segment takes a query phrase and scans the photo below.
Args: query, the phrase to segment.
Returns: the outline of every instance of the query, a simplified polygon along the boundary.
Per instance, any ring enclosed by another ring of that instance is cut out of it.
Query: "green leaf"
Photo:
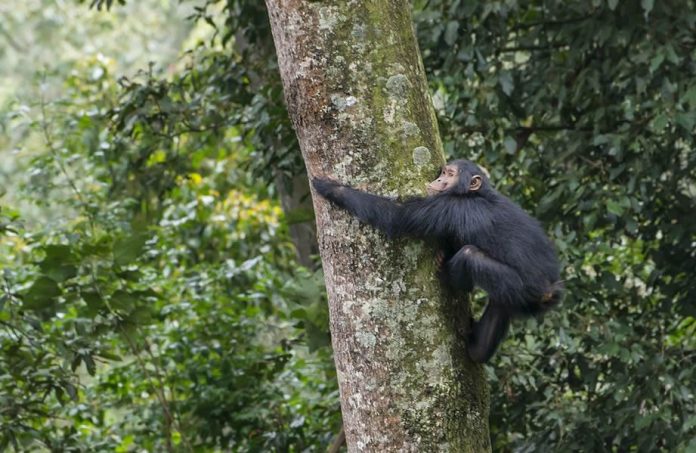
[[[137,325],[147,325],[152,323],[153,317],[152,309],[148,306],[141,305],[135,308],[128,316],[127,321]]]
[[[54,387],[54,392],[56,399],[61,406],[64,406],[65,401],[64,400],[64,392],[63,388],[59,387]]]
[[[691,132],[694,127],[696,123],[696,112],[687,112],[683,113],[676,114],[676,123],[682,127],[688,132]]]
[[[67,260],[73,260],[72,253],[70,246],[66,245],[58,244],[51,244],[53,245],[48,245],[42,248],[45,254],[46,254],[46,258],[60,259]]]
[[[81,291],[80,295],[85,302],[87,306],[86,314],[90,316],[95,316],[107,308],[102,297],[98,292],[94,291]]]
[[[95,355],[108,360],[117,361],[123,361],[122,357],[116,354],[106,351],[102,351]]]
[[[80,354],[75,354],[71,362],[71,370],[74,371],[77,369],[82,361],[82,355]]]
[[[646,18],[652,10],[654,6],[654,0],[641,0],[641,6],[644,12]]]
[[[137,234],[126,238],[119,239],[114,245],[113,254],[114,252],[114,261],[117,265],[122,266],[128,265],[140,256],[141,254],[147,238],[145,234]]]
[[[93,377],[96,373],[96,364],[92,356],[87,354],[83,356],[83,360],[89,375]]]
[[[598,134],[592,139],[592,143],[597,146],[609,143],[611,138],[610,135],[602,134]]]
[[[635,426],[637,430],[641,430],[646,428],[656,419],[656,415],[654,414],[649,414],[641,416],[637,416],[635,420]]]
[[[305,307],[305,313],[306,319],[310,321],[315,324],[320,325],[324,320],[328,321],[327,317],[328,311],[326,305],[318,303],[315,303]]]
[[[308,349],[312,352],[316,351],[318,349],[329,346],[330,342],[330,337],[326,328],[322,328],[317,326],[310,322],[304,322],[305,329]]]
[[[512,94],[514,88],[513,81],[511,74],[507,71],[501,71],[498,77],[499,83],[504,93],[508,96]]]
[[[651,129],[657,132],[662,131],[667,125],[668,124],[669,118],[666,114],[662,113],[653,119],[651,123]]]
[[[689,103],[692,108],[696,107],[696,85],[692,85],[686,92],[682,97],[680,101]]]
[[[78,401],[78,395],[77,390],[75,386],[69,383],[67,383],[65,387],[65,389],[68,394],[73,401]]]
[[[111,296],[110,301],[110,307],[114,310],[124,313],[129,313],[133,310],[137,303],[138,299],[132,294],[122,290],[118,290]]]
[[[450,47],[456,43],[458,37],[459,21],[450,21],[447,25],[444,36],[445,41]]]
[[[516,152],[517,148],[517,141],[513,138],[509,136],[507,136],[504,140],[504,146],[508,154],[513,154]]]
[[[616,8],[618,4],[618,0],[608,0],[608,6],[611,11],[614,11]]]
[[[665,58],[665,56],[663,53],[659,53],[651,59],[650,66],[650,72],[653,73],[660,67],[663,62]]]
[[[76,260],[70,247],[66,245],[48,245],[44,249],[46,256],[39,264],[42,273],[57,282],[62,282],[76,276],[77,274]]]
[[[30,288],[23,294],[23,304],[25,308],[32,310],[37,310],[47,308],[51,306],[55,302],[55,298],[61,294],[60,289],[56,281],[46,276],[42,276],[34,282]]]
[[[628,218],[627,220],[626,218],[626,230],[631,234],[636,234],[638,231],[638,226],[636,222],[632,218]]]
[[[615,214],[618,216],[622,215],[624,211],[623,207],[618,203],[610,199],[607,203],[607,210],[611,213]]]
[[[686,433],[696,426],[696,415],[691,415],[683,424],[681,430],[682,428],[682,432]]]

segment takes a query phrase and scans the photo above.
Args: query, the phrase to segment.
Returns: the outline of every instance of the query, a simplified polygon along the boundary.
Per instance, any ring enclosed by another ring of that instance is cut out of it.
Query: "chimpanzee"
[[[507,332],[511,318],[541,314],[558,303],[562,292],[559,265],[554,247],[537,221],[492,187],[486,174],[473,162],[466,160],[454,160],[444,167],[438,177],[426,187],[429,196],[398,201],[357,190],[329,179],[315,178],[312,182],[316,191],[363,222],[370,224],[392,237],[407,236],[433,241],[437,246],[442,275],[448,287],[456,291],[470,292],[477,286],[487,292],[489,301],[480,320],[473,323],[467,345],[469,355],[476,362],[485,362],[490,359]]]

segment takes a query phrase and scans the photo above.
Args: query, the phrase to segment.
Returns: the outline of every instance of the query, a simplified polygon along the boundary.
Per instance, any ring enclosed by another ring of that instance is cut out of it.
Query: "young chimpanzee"
[[[489,301],[480,320],[473,324],[467,346],[470,357],[477,362],[487,362],[507,333],[511,318],[540,314],[558,303],[561,297],[562,285],[559,280],[559,265],[554,248],[537,221],[492,187],[485,173],[475,164],[466,160],[456,160],[444,167],[438,178],[427,186],[428,196],[424,198],[413,198],[401,202],[357,190],[331,180],[315,178],[313,184],[316,191],[360,220],[377,228],[391,237],[407,236],[434,241],[440,249],[443,277],[452,290],[468,292],[478,287],[488,292]]]

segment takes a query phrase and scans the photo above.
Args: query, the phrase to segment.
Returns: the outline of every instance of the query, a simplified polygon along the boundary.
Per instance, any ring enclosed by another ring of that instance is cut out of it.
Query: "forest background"
[[[328,315],[320,263],[305,234],[312,221],[301,155],[286,112],[264,3],[244,0],[96,2],[31,0],[0,4],[0,450],[105,451],[325,451],[341,428],[338,393],[328,334]],[[696,267],[696,6],[693,1],[611,0],[573,1],[506,1],[415,0],[413,18],[447,157],[474,159],[489,169],[493,183],[543,222],[561,254],[567,291],[563,307],[543,319],[518,324],[486,372],[491,385],[491,432],[494,451],[696,451],[696,285],[693,278]]]

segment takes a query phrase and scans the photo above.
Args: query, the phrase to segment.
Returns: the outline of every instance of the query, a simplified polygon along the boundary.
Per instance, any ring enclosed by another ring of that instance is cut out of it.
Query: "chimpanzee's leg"
[[[467,349],[472,360],[481,363],[488,361],[492,356],[507,333],[510,323],[511,316],[520,309],[523,299],[523,282],[514,269],[487,256],[475,246],[468,245],[461,248],[446,264],[450,282],[462,282],[461,286],[473,283],[487,292],[489,296],[489,302],[480,320],[473,322],[471,334],[468,340]]]
[[[449,266],[449,262],[456,253],[457,249],[452,250],[445,242],[436,250],[435,261],[439,277],[444,288],[452,292],[451,294],[455,295],[463,293],[467,294],[474,290],[474,286],[473,281],[467,273],[460,274],[454,279],[450,278]]]
[[[496,304],[514,311],[519,308],[515,305],[523,303],[523,283],[517,272],[510,267],[489,257],[474,245],[465,245],[446,263],[448,276],[451,284],[456,287],[470,281],[487,292],[491,300],[496,302]]]
[[[468,339],[467,348],[469,355],[475,362],[482,363],[486,362],[491,358],[506,335],[510,324],[510,316],[506,313],[504,309],[500,309],[494,302],[489,302],[480,320],[473,323],[472,331]]]

